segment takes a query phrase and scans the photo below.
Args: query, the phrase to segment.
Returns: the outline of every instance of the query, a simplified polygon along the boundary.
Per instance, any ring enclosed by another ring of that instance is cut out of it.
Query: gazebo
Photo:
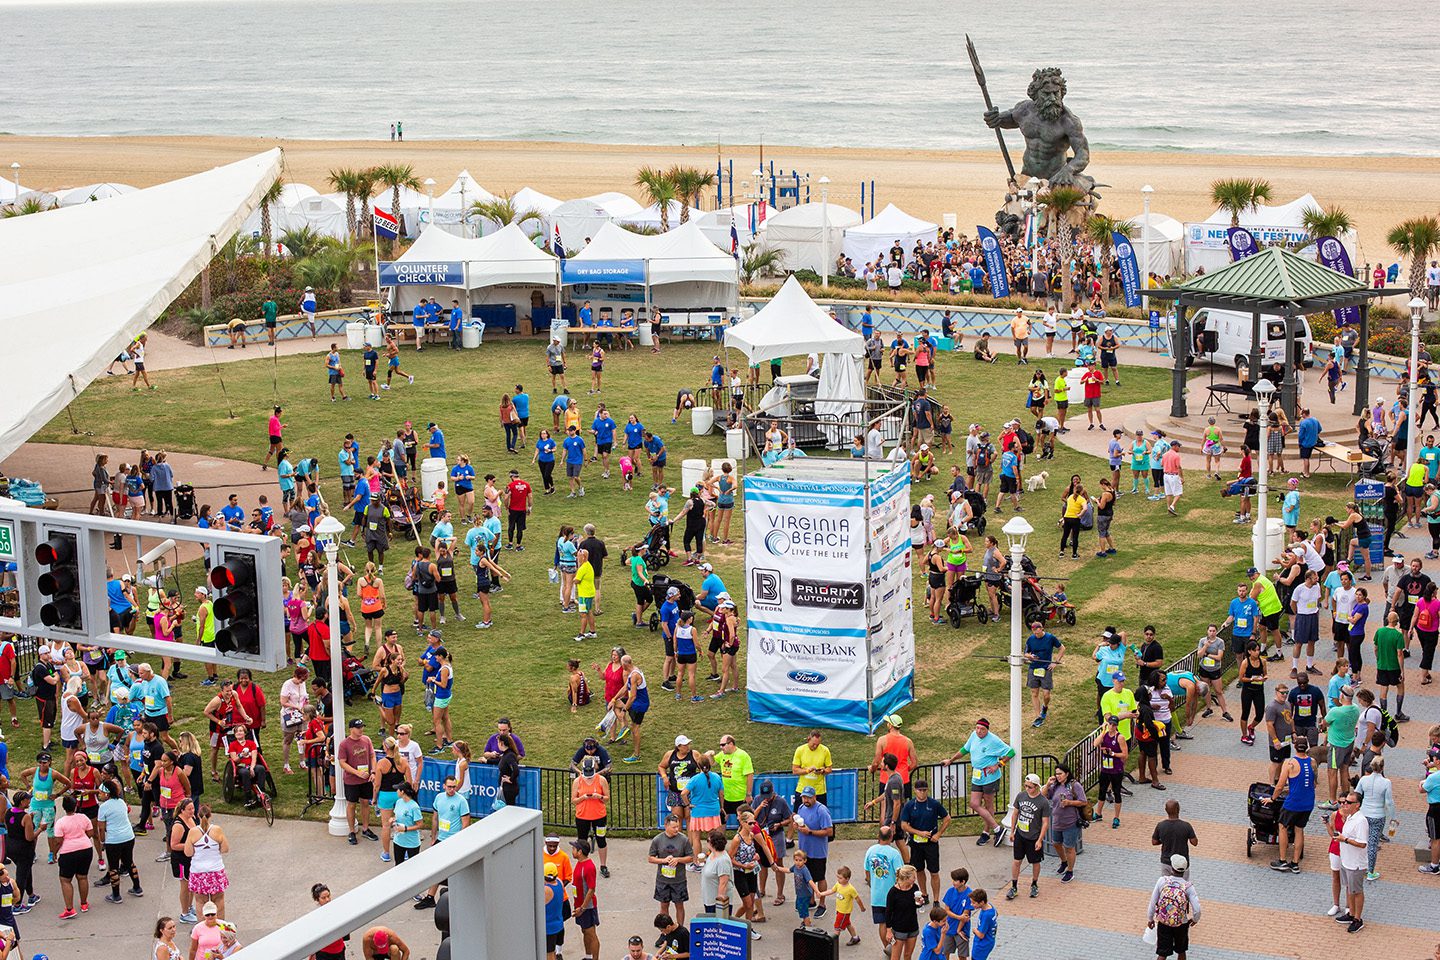
[[[1360,414],[1368,404],[1368,344],[1370,300],[1406,293],[1403,289],[1373,289],[1352,278],[1281,248],[1271,247],[1214,272],[1191,279],[1177,287],[1149,291],[1150,298],[1173,301],[1177,309],[1173,346],[1174,362],[1171,416],[1187,417],[1185,393],[1187,357],[1192,339],[1188,310],[1206,308],[1251,314],[1252,338],[1248,369],[1251,383],[1261,375],[1261,316],[1281,317],[1285,322],[1286,352],[1280,394],[1286,414],[1295,421],[1298,367],[1295,351],[1295,336],[1305,315],[1352,307],[1358,308],[1360,317],[1354,405],[1355,414]]]

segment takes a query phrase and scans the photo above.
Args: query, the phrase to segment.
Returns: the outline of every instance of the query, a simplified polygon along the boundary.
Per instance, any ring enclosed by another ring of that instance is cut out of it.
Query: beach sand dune
[[[565,200],[614,189],[635,195],[634,174],[638,166],[683,163],[713,169],[717,155],[716,147],[605,145],[556,142],[283,140],[235,137],[118,137],[73,138],[12,136],[0,138],[5,157],[22,164],[22,183],[52,189],[114,180],[142,187],[200,171],[278,145],[284,148],[287,179],[326,191],[325,175],[333,168],[390,163],[411,163],[420,179],[435,178],[438,192],[447,189],[461,169],[468,169],[483,187],[497,193],[528,186]],[[1277,203],[1311,192],[1323,204],[1341,206],[1355,219],[1360,237],[1359,262],[1395,259],[1384,243],[1384,232],[1405,217],[1440,212],[1440,158],[1272,156],[1117,152],[1096,154],[1089,170],[1106,185],[1101,210],[1115,216],[1139,215],[1141,185],[1155,187],[1153,210],[1189,222],[1210,214],[1209,183],[1221,177],[1263,177],[1273,184]],[[973,234],[975,224],[991,224],[1004,188],[1004,168],[997,151],[960,153],[861,148],[764,147],[764,157],[780,168],[831,177],[830,201],[858,208],[861,182],[875,181],[879,207],[892,202],[913,214],[940,222],[945,213],[955,213],[961,230]],[[725,145],[719,155],[733,160],[737,179],[746,180],[761,156],[758,146]],[[714,207],[713,192],[703,206]]]

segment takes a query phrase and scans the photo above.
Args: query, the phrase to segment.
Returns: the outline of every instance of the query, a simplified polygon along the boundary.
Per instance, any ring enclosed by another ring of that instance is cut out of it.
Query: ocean
[[[1430,0],[1395,0],[1379,6],[1344,0],[975,0],[969,3],[833,0],[796,7],[757,0],[718,5],[685,0],[551,0],[541,3],[458,0],[57,0],[35,3],[0,0],[0,32],[7,50],[0,132],[40,135],[237,135],[353,139],[386,138],[392,121],[402,121],[407,139],[549,140],[643,144],[757,143],[915,149],[987,149],[995,146],[964,46],[965,32],[973,36],[997,106],[1020,100],[1033,68],[1055,64],[1065,71],[1072,106],[1096,149],[1321,155],[1440,155],[1440,21]]]

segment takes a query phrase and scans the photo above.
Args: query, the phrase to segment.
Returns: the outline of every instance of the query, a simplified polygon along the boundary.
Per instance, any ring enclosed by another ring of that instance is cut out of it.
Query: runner
[[[995,797],[1001,785],[1005,767],[1015,755],[1015,751],[990,731],[990,722],[984,716],[976,721],[975,728],[961,748],[944,762],[950,766],[968,756],[971,767],[971,778],[969,800],[970,809],[983,820],[983,828],[976,842],[981,846],[990,841],[993,833],[995,845],[1000,846],[1004,838],[1004,832],[995,818]]]

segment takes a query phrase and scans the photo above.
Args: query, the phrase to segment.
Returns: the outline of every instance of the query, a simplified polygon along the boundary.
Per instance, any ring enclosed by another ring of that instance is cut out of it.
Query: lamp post
[[[329,819],[328,831],[331,836],[346,836],[349,832],[346,806],[343,795],[343,775],[338,759],[340,739],[346,735],[346,725],[343,680],[338,575],[338,553],[339,539],[346,529],[345,525],[337,519],[327,514],[318,521],[314,530],[317,546],[325,553],[327,570],[326,574],[330,655],[330,681],[336,758],[333,769],[335,793]]]
[[[828,288],[830,270],[829,255],[828,186],[830,179],[826,176],[822,176],[818,181],[821,186],[822,226],[822,286]]]
[[[1022,668],[1023,664],[1022,649],[1024,635],[1022,594],[1023,562],[1026,544],[1033,528],[1024,517],[1016,515],[1001,528],[1009,543],[1010,555],[1011,622],[1010,655],[1010,719],[1009,728],[1010,744],[1023,770],[1023,730],[1022,707],[1023,699]]]
[[[436,185],[436,181],[432,178],[427,178],[424,182],[424,186],[426,187],[428,196],[428,213],[429,223],[433,225],[434,219],[434,193]]]
[[[1420,329],[1426,304],[1423,298],[1415,297],[1408,304],[1411,320],[1411,333],[1409,371],[1409,383],[1407,409],[1407,423],[1409,440],[1406,451],[1406,475],[1416,459],[1419,436],[1415,416],[1417,400]]]
[[[1150,284],[1150,238],[1149,227],[1151,195],[1154,191],[1153,187],[1147,184],[1141,188],[1142,198],[1142,253],[1144,260],[1141,270],[1142,311],[1147,319],[1149,315],[1148,292]]]
[[[1257,519],[1253,530],[1252,563],[1263,575],[1267,571],[1268,472],[1268,441],[1269,413],[1268,406],[1275,392],[1275,386],[1263,377],[1253,385],[1253,391],[1261,412],[1259,440],[1259,467],[1257,487]]]
[[[20,186],[19,175],[21,164],[17,161],[11,164],[12,175],[14,184],[14,200],[18,201],[21,189]]]

